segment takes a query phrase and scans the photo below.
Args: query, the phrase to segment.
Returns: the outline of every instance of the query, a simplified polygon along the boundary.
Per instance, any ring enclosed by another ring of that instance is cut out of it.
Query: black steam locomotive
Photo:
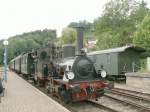
[[[35,83],[36,84],[44,86],[47,90],[48,93],[58,97],[62,99],[63,101],[68,102],[73,102],[85,100],[90,99],[96,99],[104,94],[104,89],[107,88],[111,89],[112,88],[112,84],[110,84],[105,81],[106,73],[104,70],[101,70],[97,73],[93,64],[92,60],[86,56],[86,53],[82,50],[80,51],[81,47],[82,49],[81,43],[78,49],[78,53],[79,54],[75,55],[75,47],[72,45],[66,45],[62,47],[58,47],[53,43],[48,43],[47,45],[41,48],[31,52],[23,54],[13,59],[10,63],[10,68],[15,71],[22,74],[29,79],[32,79]],[[77,31],[78,43],[83,42],[83,37],[82,32],[79,27]]]

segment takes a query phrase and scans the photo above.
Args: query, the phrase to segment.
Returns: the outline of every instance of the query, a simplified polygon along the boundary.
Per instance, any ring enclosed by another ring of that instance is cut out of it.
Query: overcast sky
[[[9,38],[7,37],[13,36],[17,34],[21,34],[24,32],[28,32],[36,30],[41,30],[46,28],[51,29],[57,29],[59,36],[62,29],[63,28],[67,26],[70,22],[82,20],[86,19],[86,20],[91,22],[96,18],[101,15],[105,3],[109,1],[110,0],[0,0],[0,39]]]
[[[62,28],[66,26],[71,22],[75,21],[84,20],[85,19],[92,22],[94,18],[98,17],[101,13],[104,5],[108,0],[0,0],[0,39],[5,38],[7,38],[14,35],[24,33],[22,32],[27,32],[46,28],[51,29],[57,29],[59,34],[60,34]]]

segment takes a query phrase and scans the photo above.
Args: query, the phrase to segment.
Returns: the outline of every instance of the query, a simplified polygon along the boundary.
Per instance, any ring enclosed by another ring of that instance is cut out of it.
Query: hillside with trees
[[[56,30],[54,30],[44,29],[43,31],[39,30],[18,35],[11,37],[8,39],[9,43],[8,48],[8,62],[14,57],[24,52],[30,51],[35,48],[38,48],[48,41],[55,41],[56,37]],[[3,44],[3,40],[1,40],[0,43],[0,64],[3,64],[4,48]]]

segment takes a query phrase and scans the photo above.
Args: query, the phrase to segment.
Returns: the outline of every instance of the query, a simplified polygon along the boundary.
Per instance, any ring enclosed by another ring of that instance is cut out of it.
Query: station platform
[[[16,74],[13,72],[8,72],[8,80],[6,84],[5,82],[5,90],[4,97],[2,97],[0,105],[0,112],[71,112],[68,110],[64,107],[55,101],[50,98],[27,82],[20,77]]]
[[[143,73],[133,72],[135,73],[132,72],[130,73],[126,73],[126,83],[124,84],[115,84],[115,87],[119,88],[132,90],[144,93],[146,93],[150,94],[150,73]]]

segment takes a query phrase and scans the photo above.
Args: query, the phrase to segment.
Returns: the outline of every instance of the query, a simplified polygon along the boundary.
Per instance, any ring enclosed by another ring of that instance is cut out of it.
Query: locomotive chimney
[[[83,33],[84,27],[79,24],[74,28],[76,28],[77,36],[77,54],[81,54],[81,51],[80,51],[83,47]]]

